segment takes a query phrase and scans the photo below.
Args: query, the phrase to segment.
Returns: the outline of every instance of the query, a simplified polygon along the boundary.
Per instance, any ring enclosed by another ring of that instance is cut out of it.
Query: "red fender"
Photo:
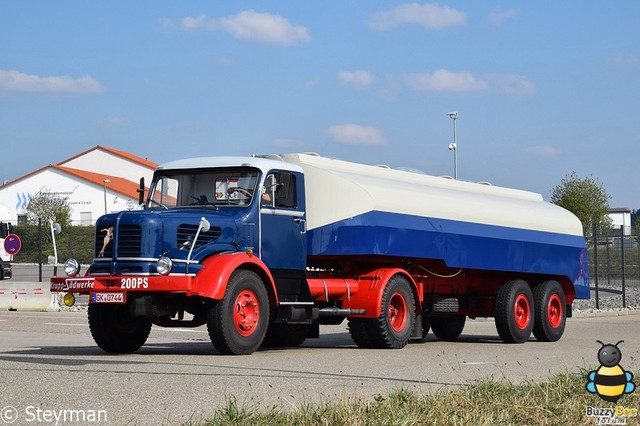
[[[381,314],[381,308],[383,293],[390,279],[396,275],[401,275],[408,280],[412,288],[416,304],[420,303],[421,297],[419,297],[418,287],[411,275],[404,270],[399,268],[385,268],[376,270],[359,277],[359,283],[358,292],[351,296],[350,300],[343,301],[343,308],[361,309],[365,308],[366,312],[364,315],[354,315],[370,318],[378,318]]]
[[[278,301],[277,294],[274,280],[269,270],[263,262],[258,258],[245,252],[236,252],[215,255],[205,259],[202,263],[203,267],[193,280],[192,292],[201,296],[213,299],[220,300],[224,297],[227,285],[232,273],[238,269],[248,269],[257,273],[262,279],[265,284],[270,298],[271,306],[278,306]]]

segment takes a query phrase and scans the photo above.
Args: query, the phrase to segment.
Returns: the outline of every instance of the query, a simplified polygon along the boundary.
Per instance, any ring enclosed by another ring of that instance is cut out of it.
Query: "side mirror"
[[[141,205],[144,203],[145,189],[145,180],[143,176],[140,180],[139,187],[137,190],[138,194],[138,204]]]
[[[53,223],[52,226],[52,231],[53,231],[55,235],[57,235],[61,233],[61,228],[60,224],[56,223]]]

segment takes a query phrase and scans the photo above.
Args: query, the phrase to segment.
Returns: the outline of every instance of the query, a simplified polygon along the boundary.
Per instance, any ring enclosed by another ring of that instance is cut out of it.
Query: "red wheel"
[[[513,280],[502,285],[498,290],[494,310],[495,322],[498,333],[503,341],[510,343],[523,343],[530,337],[534,324],[534,314],[532,308],[533,295],[529,286],[524,280]]]
[[[533,329],[533,333],[536,338],[541,341],[557,341],[563,334],[566,322],[566,303],[564,293],[559,283],[555,281],[551,280],[538,284],[533,291],[533,296],[535,311],[535,320]]]
[[[263,282],[257,274],[248,270],[238,270],[232,274],[227,285],[224,299],[212,302],[209,307],[207,322],[209,335],[216,349],[225,354],[232,354],[241,355],[250,354],[259,348],[265,336],[267,328],[269,315],[269,304],[268,295]]]
[[[260,309],[257,296],[250,290],[244,290],[237,296],[235,303],[235,307],[233,315],[233,319],[237,332],[242,336],[246,337],[255,332],[257,323],[260,319]]]
[[[547,318],[552,328],[557,328],[561,322],[563,315],[563,309],[562,304],[557,294],[553,294],[550,299],[547,308]]]
[[[358,346],[378,348],[402,348],[409,342],[414,327],[415,315],[413,309],[415,305],[413,293],[409,282],[399,274],[389,280],[383,292],[381,304],[381,315],[377,318],[362,320],[362,330],[357,329],[359,322],[349,320],[350,328],[353,324],[354,330],[351,334]]]
[[[402,332],[406,327],[406,325],[409,320],[409,311],[406,300],[404,295],[397,292],[391,296],[389,303],[387,317],[388,315],[388,320],[391,327],[395,332]]]
[[[514,309],[514,314],[515,324],[519,329],[524,330],[529,325],[531,318],[531,310],[528,298],[523,294],[519,294],[516,299]]]

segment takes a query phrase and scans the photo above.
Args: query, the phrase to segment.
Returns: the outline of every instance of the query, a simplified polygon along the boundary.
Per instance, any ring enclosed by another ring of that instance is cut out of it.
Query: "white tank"
[[[467,182],[380,166],[366,165],[323,157],[313,154],[283,154],[271,157],[298,165],[304,170],[307,220],[308,229],[313,229],[373,211],[449,220],[571,235],[582,236],[582,224],[571,212],[543,200],[541,194],[480,183]]]

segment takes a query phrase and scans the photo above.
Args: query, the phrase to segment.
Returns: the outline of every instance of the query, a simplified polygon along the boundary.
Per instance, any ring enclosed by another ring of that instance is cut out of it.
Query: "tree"
[[[25,210],[28,223],[37,224],[40,218],[43,224],[47,224],[51,221],[64,225],[70,224],[71,210],[67,197],[62,197],[46,191],[41,190],[32,198]]]
[[[560,184],[553,188],[551,198],[551,202],[570,211],[574,214],[581,220],[583,227],[583,231],[585,236],[591,235],[594,223],[598,225],[599,229],[608,230],[612,226],[610,217],[608,216],[609,206],[608,202],[610,198],[601,183],[592,177],[587,177],[580,180],[575,171],[565,176],[561,181]]]

